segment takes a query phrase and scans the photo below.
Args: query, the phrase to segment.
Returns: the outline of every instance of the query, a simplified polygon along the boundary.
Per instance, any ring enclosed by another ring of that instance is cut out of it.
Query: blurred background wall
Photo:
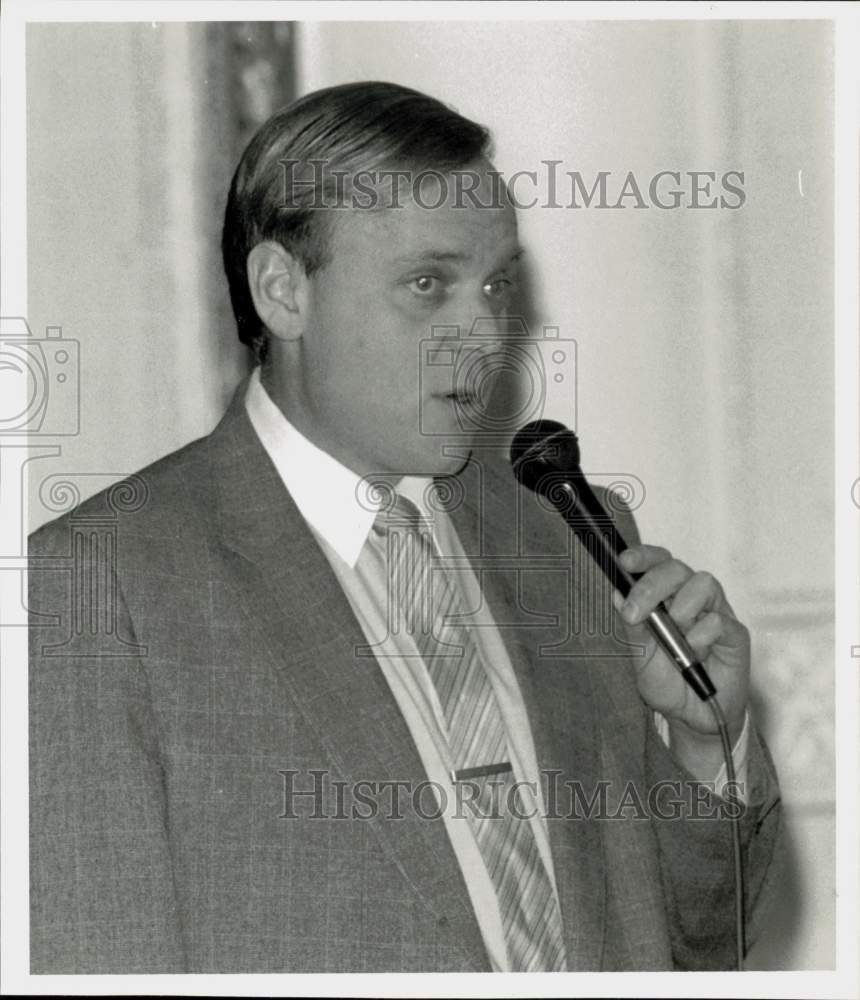
[[[588,179],[608,170],[616,187],[630,170],[645,183],[659,171],[744,171],[745,204],[737,210],[579,209],[525,209],[519,217],[529,255],[532,334],[549,325],[577,343],[577,390],[551,399],[547,415],[577,425],[587,473],[636,475],[646,489],[637,513],[643,537],[716,574],[754,636],[755,709],[781,774],[791,845],[791,870],[749,968],[820,969],[833,967],[834,921],[832,383],[832,31],[826,22],[340,22],[289,24],[41,24],[28,27],[28,317],[34,337],[53,325],[80,344],[80,434],[62,439],[62,453],[29,462],[30,529],[63,511],[73,495],[85,496],[212,428],[249,361],[235,339],[219,258],[220,223],[230,176],[246,140],[276,106],[313,88],[363,78],[387,79],[428,91],[493,129],[499,170],[540,170],[547,159]]]

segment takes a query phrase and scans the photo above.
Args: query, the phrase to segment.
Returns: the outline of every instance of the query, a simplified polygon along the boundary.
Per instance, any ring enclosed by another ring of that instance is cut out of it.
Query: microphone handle
[[[591,557],[617,590],[626,598],[634,584],[643,574],[629,574],[618,562],[618,557],[628,546],[592,491],[582,473],[569,473],[564,483],[558,484],[567,496],[567,501],[555,504]],[[717,693],[708,674],[665,607],[662,602],[649,615],[645,622],[659,645],[676,665],[685,680],[703,702]]]

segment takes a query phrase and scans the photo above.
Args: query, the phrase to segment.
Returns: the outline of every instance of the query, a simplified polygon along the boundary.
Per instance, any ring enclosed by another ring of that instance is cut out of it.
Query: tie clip
[[[501,763],[490,764],[450,771],[450,776],[453,782],[469,780],[469,779],[510,772],[512,771],[512,766],[510,762],[499,762]]]

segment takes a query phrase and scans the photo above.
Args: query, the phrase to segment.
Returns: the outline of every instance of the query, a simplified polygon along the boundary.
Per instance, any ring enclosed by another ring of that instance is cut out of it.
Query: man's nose
[[[506,351],[514,341],[521,340],[529,335],[521,317],[488,313],[484,315],[478,315],[473,319],[468,336],[464,339],[472,344],[485,343],[489,351],[491,343],[499,353]]]

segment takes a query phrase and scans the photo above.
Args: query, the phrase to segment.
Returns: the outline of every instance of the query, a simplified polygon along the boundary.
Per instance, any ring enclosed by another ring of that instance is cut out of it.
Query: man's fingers
[[[724,611],[726,606],[722,588],[718,581],[709,572],[695,572],[685,582],[675,595],[669,608],[671,616],[678,625],[685,629],[693,624],[703,612]]]
[[[726,619],[717,612],[710,611],[704,615],[685,633],[685,637],[693,650],[701,660],[707,659],[708,654],[713,645],[723,636],[726,628]]]
[[[747,628],[730,613],[722,613],[715,611],[710,611],[705,614],[685,633],[685,637],[696,654],[703,662],[713,653],[716,645],[724,648],[724,662],[729,662],[725,658],[725,651],[731,650],[735,651],[729,659],[734,660],[740,655],[741,660],[748,662],[750,638]]]
[[[622,565],[629,573],[643,573],[662,562],[671,559],[671,553],[665,548],[658,546],[640,544],[626,549],[619,558]]]
[[[675,595],[693,574],[689,567],[679,561],[669,558],[660,559],[648,569],[643,577],[634,584],[621,610],[622,615],[629,624],[635,624],[644,620],[647,616],[660,602],[667,601]],[[653,548],[649,553],[643,554],[642,559],[657,559]],[[644,571],[638,568],[637,572]],[[666,550],[655,550],[662,552]]]

